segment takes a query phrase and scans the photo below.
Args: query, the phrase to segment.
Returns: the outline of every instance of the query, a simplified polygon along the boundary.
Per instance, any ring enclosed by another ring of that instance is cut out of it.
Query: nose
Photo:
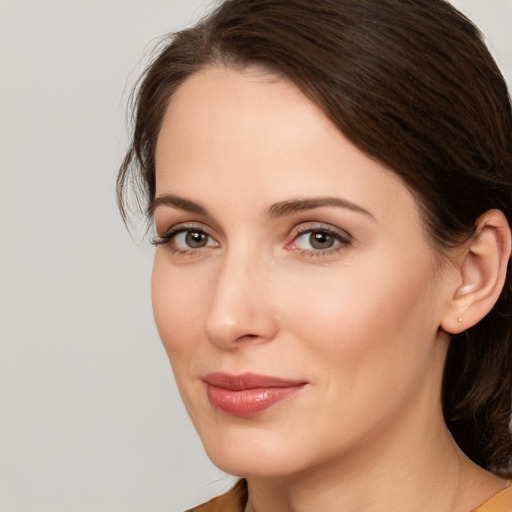
[[[275,313],[272,306],[272,289],[269,271],[262,263],[239,253],[226,256],[220,265],[204,326],[206,336],[211,342],[224,349],[234,349],[247,342],[256,343],[271,341],[276,335],[278,328]]]

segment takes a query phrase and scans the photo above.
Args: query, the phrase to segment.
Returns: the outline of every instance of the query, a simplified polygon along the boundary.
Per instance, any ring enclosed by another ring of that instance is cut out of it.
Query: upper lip
[[[229,390],[236,391],[251,389],[275,387],[287,387],[303,385],[307,383],[305,380],[286,379],[270,376],[261,375],[252,373],[246,373],[238,375],[232,375],[219,372],[207,374],[203,378],[204,382],[213,386]]]

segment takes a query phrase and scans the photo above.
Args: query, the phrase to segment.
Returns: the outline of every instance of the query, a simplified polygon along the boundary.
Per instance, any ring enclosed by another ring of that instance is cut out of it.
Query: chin
[[[274,478],[287,476],[298,472],[298,468],[291,465],[289,460],[283,461],[276,453],[267,454],[262,450],[255,449],[253,453],[229,453],[225,452],[212,454],[207,451],[207,454],[213,464],[226,473],[236,477],[251,478]]]
[[[302,442],[302,447],[296,443],[274,433],[266,433],[258,432],[253,429],[248,429],[244,432],[231,432],[225,435],[217,435],[201,436],[205,450],[212,463],[226,473],[239,477],[282,477],[302,471],[307,468],[307,453]]]

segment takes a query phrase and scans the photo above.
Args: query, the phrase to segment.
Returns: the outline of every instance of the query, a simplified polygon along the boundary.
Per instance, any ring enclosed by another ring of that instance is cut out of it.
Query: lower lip
[[[287,398],[292,396],[298,392],[305,386],[304,384],[284,387],[273,387],[238,390],[231,390],[207,384],[207,391],[208,397],[212,405],[219,410],[226,413],[237,416],[250,416],[258,413]]]

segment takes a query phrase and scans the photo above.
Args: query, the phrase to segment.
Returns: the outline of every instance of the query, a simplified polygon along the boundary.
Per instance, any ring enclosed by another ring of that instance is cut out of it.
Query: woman
[[[147,70],[136,95],[134,135],[117,182],[122,214],[127,179],[139,183],[146,211],[156,230],[152,294],[156,323],[173,369],[181,395],[210,459],[223,470],[243,478],[231,492],[200,507],[197,511],[471,511],[512,511],[510,480],[512,445],[510,432],[512,356],[510,274],[512,203],[512,113],[505,83],[474,26],[443,0],[228,0],[197,26],[173,36]]]

